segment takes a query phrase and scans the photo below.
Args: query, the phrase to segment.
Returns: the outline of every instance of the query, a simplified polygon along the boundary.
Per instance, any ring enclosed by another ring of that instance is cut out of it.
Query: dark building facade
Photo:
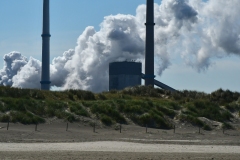
[[[133,87],[131,86],[141,85],[142,68],[142,64],[139,62],[125,61],[123,62],[113,62],[109,64],[109,90],[121,90],[127,87]]]

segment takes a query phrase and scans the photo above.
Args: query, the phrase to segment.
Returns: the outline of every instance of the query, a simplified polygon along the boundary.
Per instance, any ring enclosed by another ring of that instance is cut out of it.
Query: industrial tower
[[[146,19],[146,24],[145,22],[146,28],[146,35],[145,58],[145,78],[144,76],[145,81],[145,85],[147,86],[149,85],[154,86],[154,77],[155,79],[154,72],[154,24],[155,26],[154,19],[154,0],[147,0],[147,4]]]
[[[155,26],[154,19],[154,0],[146,0],[147,2],[146,21],[145,26],[146,24],[146,31],[145,62],[145,74],[141,73],[141,63],[125,62],[114,62],[109,64],[109,90],[115,89],[120,90],[125,88],[126,87],[130,87],[138,85],[141,85],[141,78],[145,80],[145,85],[148,86],[150,85],[153,86],[155,85],[163,89],[173,92],[177,91],[173,88],[155,79],[154,70],[154,24]]]
[[[50,77],[50,36],[51,38],[50,31],[50,25],[49,8],[49,0],[43,0],[43,21],[42,38],[42,65],[41,82],[40,80],[41,86],[41,90],[50,90],[50,82],[51,84]]]

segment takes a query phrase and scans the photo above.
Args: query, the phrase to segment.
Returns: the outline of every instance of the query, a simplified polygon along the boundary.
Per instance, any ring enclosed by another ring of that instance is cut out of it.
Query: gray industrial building
[[[139,62],[127,61],[123,61],[125,62],[113,62],[109,64],[109,90],[121,90],[127,87],[138,86],[136,85],[141,85],[142,69],[142,64]]]
[[[132,87],[136,86],[141,85],[141,79],[145,80],[146,79],[146,75],[142,73],[142,63],[140,62],[126,61],[122,61],[124,62],[113,62],[109,64],[109,90],[121,90],[127,87]],[[175,91],[176,90],[163,83],[158,81],[159,80],[154,79],[154,85],[155,85],[163,89],[171,91]]]

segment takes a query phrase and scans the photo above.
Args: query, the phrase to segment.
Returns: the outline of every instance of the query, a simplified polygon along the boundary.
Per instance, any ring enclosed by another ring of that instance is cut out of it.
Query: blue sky
[[[124,14],[130,14],[135,15],[137,6],[146,2],[145,0],[74,0],[50,0],[51,8],[51,59],[57,56],[61,56],[63,52],[71,48],[75,48],[77,39],[87,26],[94,26],[97,31],[99,28],[99,24],[103,21],[104,17],[112,14],[114,15],[119,13]],[[41,60],[41,42],[42,20],[42,0],[0,0],[0,57],[8,53],[12,51],[19,51],[28,58],[31,56],[37,59]],[[183,62],[177,59],[173,61],[171,66],[163,72],[162,76],[157,78],[162,82],[169,85],[174,88],[182,90],[185,89],[203,91],[208,93],[221,88],[240,92],[240,73],[239,56],[230,56],[219,59],[216,59],[211,67],[207,70],[200,73],[190,67],[186,66]],[[3,59],[0,58],[0,69],[3,65]],[[156,3],[160,4],[162,0],[155,0]]]
[[[52,58],[61,54],[68,49],[75,47],[76,41],[79,36],[87,26],[94,26],[98,31],[99,25],[107,15],[122,13],[123,14],[134,14],[138,5],[145,3],[145,0],[128,0],[115,1],[111,0],[105,0],[101,1],[97,0],[50,0],[51,10],[51,56]],[[8,0],[6,1],[0,1],[0,52],[2,55],[14,50],[18,51],[27,56],[32,56],[38,59],[41,59],[41,42],[42,20],[42,0]]]

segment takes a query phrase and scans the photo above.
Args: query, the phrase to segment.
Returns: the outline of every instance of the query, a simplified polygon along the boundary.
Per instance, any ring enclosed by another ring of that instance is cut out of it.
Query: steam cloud
[[[185,63],[200,72],[209,68],[212,64],[211,59],[215,57],[223,57],[231,54],[240,55],[240,27],[239,19],[240,11],[237,6],[240,6],[240,0],[211,0],[204,2],[201,0],[162,0],[161,5],[155,4],[155,43],[156,73],[159,75],[170,66],[173,57],[180,55]],[[53,59],[51,66],[51,85],[59,87],[63,89],[82,89],[97,92],[108,90],[108,65],[110,62],[134,59],[135,60],[144,62],[145,35],[146,5],[139,5],[136,11],[136,15],[122,15],[122,14],[107,16],[101,24],[101,29],[97,31],[92,27],[87,27],[83,33],[79,36],[76,47],[65,52],[60,56]],[[31,57],[29,60],[18,52],[12,52],[4,55],[5,66],[0,71],[0,84],[23,88],[40,88],[41,62]]]

